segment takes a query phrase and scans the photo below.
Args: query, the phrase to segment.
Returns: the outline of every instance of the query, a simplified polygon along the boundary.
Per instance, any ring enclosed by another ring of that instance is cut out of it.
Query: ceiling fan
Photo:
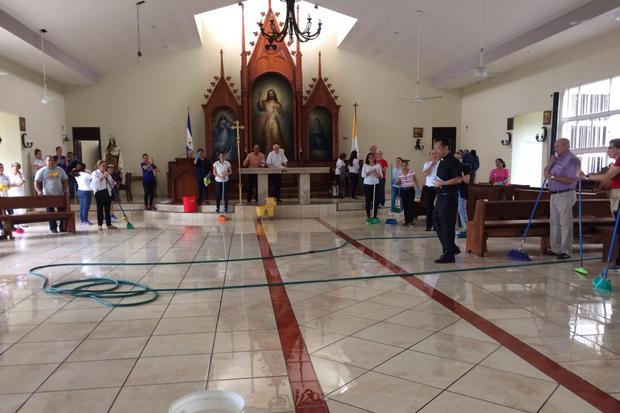
[[[400,100],[407,100],[413,103],[422,103],[423,101],[442,98],[442,96],[438,96],[422,97],[420,95],[420,48],[421,26],[421,18],[424,13],[420,10],[417,10],[417,36],[416,43],[417,41],[416,56],[416,95],[412,98],[397,98]]]
[[[474,70],[474,75],[477,79],[482,80],[492,76],[492,73],[488,71],[487,67],[484,64],[484,48],[480,48],[480,57],[479,66],[476,66]]]
[[[43,76],[43,94],[41,100],[41,104],[48,104],[54,100],[53,96],[48,95],[47,84],[47,75],[46,70],[45,55],[44,57],[42,68]],[[47,31],[46,29],[41,29],[41,50],[44,54],[45,52],[44,36]]]

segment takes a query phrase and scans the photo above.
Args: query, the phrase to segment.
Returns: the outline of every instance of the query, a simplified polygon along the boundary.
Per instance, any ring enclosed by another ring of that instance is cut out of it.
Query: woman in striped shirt
[[[397,183],[400,187],[400,193],[405,219],[404,225],[414,225],[414,211],[415,189],[419,184],[413,170],[409,169],[409,160],[402,160],[401,164],[402,168],[399,173]]]

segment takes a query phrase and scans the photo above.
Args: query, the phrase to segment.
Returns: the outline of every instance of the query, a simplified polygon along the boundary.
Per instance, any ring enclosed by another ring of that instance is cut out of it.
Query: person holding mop
[[[587,180],[590,180],[600,182],[601,188],[610,188],[610,208],[616,218],[620,212],[620,139],[611,139],[607,149],[607,156],[612,159],[614,159],[614,162],[605,173],[586,175],[580,171],[579,175]],[[618,243],[618,256],[615,261],[615,266],[608,268],[612,271],[620,271],[620,243]]]
[[[379,185],[379,181],[383,176],[381,166],[376,163],[375,155],[371,152],[367,154],[361,173],[363,181],[366,204],[367,223],[377,223],[378,221],[377,215],[378,207],[378,203],[376,198],[377,194],[377,186]],[[373,210],[373,216],[370,215],[371,205]]]

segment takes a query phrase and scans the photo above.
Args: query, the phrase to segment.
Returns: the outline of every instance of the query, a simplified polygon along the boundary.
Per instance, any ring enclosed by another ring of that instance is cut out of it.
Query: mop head
[[[532,261],[528,254],[519,249],[520,250],[511,249],[513,250],[508,251],[507,256],[508,258],[513,260],[520,261],[528,262]]]
[[[221,214],[218,218],[218,222],[221,224],[225,224],[227,221],[227,217],[225,215]]]
[[[370,217],[366,219],[366,223],[369,224],[378,224],[380,223],[380,219],[376,217]]]
[[[595,291],[601,293],[607,294],[611,294],[612,290],[612,287],[611,282],[608,278],[601,274],[593,280],[592,284]]]
[[[135,228],[131,222],[127,221],[127,223],[126,227],[128,230],[132,230],[135,229]]]
[[[578,274],[582,276],[586,276],[588,275],[588,271],[583,267],[578,267],[573,270]]]
[[[397,220],[395,219],[396,218],[390,217],[386,219],[385,222],[386,225],[397,225]]]

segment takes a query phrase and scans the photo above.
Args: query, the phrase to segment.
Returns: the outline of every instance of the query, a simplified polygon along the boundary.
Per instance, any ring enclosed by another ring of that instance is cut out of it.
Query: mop
[[[131,230],[135,229],[135,228],[131,222],[129,220],[126,214],[122,205],[122,203],[120,200],[120,196],[118,197],[119,199],[118,204],[122,212],[123,216],[122,220],[127,223],[126,226],[127,229]],[[110,188],[110,184],[108,180],[106,178],[106,183],[108,187],[109,190]]]
[[[388,217],[385,221],[385,224],[390,225],[397,225],[397,221],[394,217],[393,213],[399,213],[401,212],[400,203],[400,188],[398,188],[398,192],[396,196],[395,204],[394,208],[392,208],[390,214],[389,212]],[[394,187],[391,188],[394,189]]]
[[[523,252],[524,243],[536,211],[547,181],[546,177],[542,184],[536,200],[529,218],[528,223],[524,232],[522,238],[519,249],[517,250],[513,249],[507,252],[508,258],[518,261],[531,261],[531,259],[527,253]]]
[[[611,282],[608,278],[608,272],[616,237],[617,235],[618,225],[620,221],[620,212],[618,210],[613,233],[609,248],[607,261],[604,269],[602,273],[597,277],[593,280],[592,284],[595,291],[607,294],[611,294],[612,288]]]
[[[227,219],[224,213],[220,213],[219,217],[218,218],[218,222],[221,224],[225,224],[227,221]],[[221,197],[222,195],[221,201],[225,203],[225,188],[226,182],[222,182],[222,190]]]
[[[377,217],[369,217],[366,219],[366,223],[369,224],[376,224],[380,223],[380,219]],[[373,187],[373,197],[372,208],[374,212],[375,206],[376,199],[375,201],[376,188],[377,184],[374,184]]]
[[[579,179],[578,184],[578,209],[579,217],[578,215],[579,235],[579,246],[580,262],[580,266],[573,270],[578,274],[584,276],[588,276],[588,271],[584,268],[583,263],[583,254],[582,221],[582,187],[581,178],[577,178]]]

